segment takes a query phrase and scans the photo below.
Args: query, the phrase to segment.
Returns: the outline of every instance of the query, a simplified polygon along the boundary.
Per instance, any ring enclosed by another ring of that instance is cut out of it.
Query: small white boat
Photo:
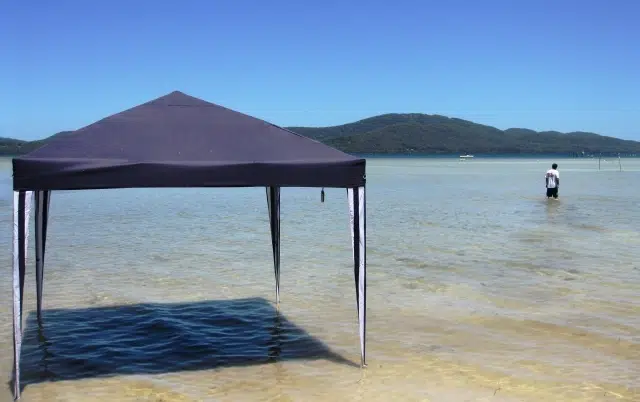
[[[468,155],[469,154],[465,155],[460,155],[460,158],[461,160],[470,159],[474,157],[473,155]]]

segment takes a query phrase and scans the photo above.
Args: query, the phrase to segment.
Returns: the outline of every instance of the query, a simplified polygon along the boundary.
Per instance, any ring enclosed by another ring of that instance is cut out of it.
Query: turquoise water
[[[22,369],[30,380],[23,394],[26,401],[73,400],[334,400],[531,401],[640,400],[640,159],[623,159],[621,173],[617,161],[585,159],[559,159],[562,183],[559,202],[545,200],[543,177],[551,162],[548,158],[479,158],[462,162],[454,158],[371,158],[368,162],[368,369],[358,369],[359,355],[346,190],[327,189],[324,204],[317,189],[282,189],[282,237],[281,321],[275,325],[273,269],[264,189],[140,189],[62,192],[53,193],[45,287],[45,326],[40,338],[32,322],[27,321],[27,350]],[[11,202],[10,162],[2,159],[0,169],[0,250],[6,262],[2,282],[5,303],[0,306],[0,373],[8,382],[12,363],[10,286]],[[25,296],[25,312],[34,310],[35,293],[31,251]],[[0,397],[10,398],[8,386]]]

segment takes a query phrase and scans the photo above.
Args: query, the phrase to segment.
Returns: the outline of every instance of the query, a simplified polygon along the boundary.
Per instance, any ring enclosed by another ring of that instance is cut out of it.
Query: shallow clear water
[[[542,401],[640,400],[640,160],[625,159],[620,173],[617,160],[604,162],[599,172],[597,159],[558,160],[562,181],[559,201],[545,200],[543,175],[553,161],[530,159],[474,159],[373,158],[368,161],[368,369],[360,370],[346,190],[327,189],[324,204],[317,189],[282,189],[282,246],[281,315],[273,307],[275,291],[264,189],[136,189],[53,193],[45,272],[44,328],[40,334],[33,320],[35,297],[32,237],[25,293],[26,338],[22,368],[26,384],[24,401],[161,400],[165,401],[320,400]],[[0,160],[0,248],[3,263],[0,314],[0,374],[7,385],[0,390],[0,400],[10,400],[11,347],[11,196],[10,160]]]

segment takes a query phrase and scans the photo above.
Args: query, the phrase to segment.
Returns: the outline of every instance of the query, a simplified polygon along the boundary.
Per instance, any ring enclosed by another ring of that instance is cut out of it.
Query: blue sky
[[[640,141],[640,0],[591,0],[375,1],[190,0],[56,1],[3,2],[0,26],[0,137],[42,138],[62,130],[77,129],[103,117],[176,90],[282,125],[336,125],[387,112],[435,113],[463,118],[500,128],[523,127],[539,130],[590,131]]]

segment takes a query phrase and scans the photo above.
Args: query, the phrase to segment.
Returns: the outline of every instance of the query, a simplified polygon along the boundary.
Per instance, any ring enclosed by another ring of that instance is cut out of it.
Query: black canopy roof
[[[71,133],[55,138],[40,148],[26,155],[13,159],[13,174],[14,190],[48,190],[153,187],[241,187],[256,186],[353,187],[363,186],[365,182],[365,159],[357,158],[320,143],[264,121],[176,91],[164,96],[103,119]]]

